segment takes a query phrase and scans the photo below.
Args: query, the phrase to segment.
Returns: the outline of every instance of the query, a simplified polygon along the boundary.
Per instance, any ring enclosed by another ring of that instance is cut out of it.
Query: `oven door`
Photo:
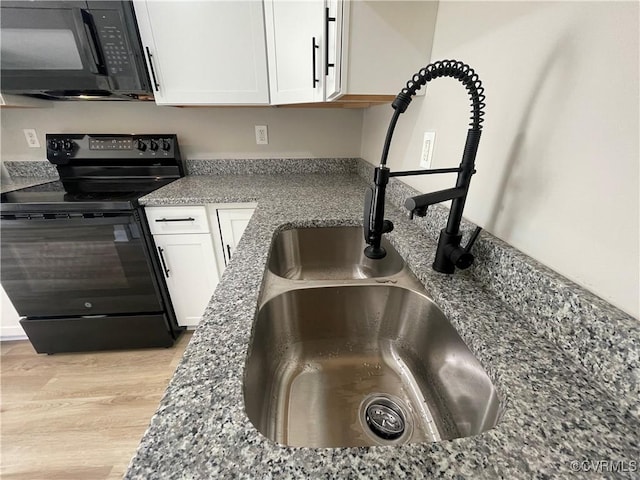
[[[1,219],[1,282],[19,314],[28,317],[61,317],[129,314],[146,314],[163,310],[156,281],[136,214],[132,212],[104,213],[97,214],[49,214],[45,215],[21,214]]]

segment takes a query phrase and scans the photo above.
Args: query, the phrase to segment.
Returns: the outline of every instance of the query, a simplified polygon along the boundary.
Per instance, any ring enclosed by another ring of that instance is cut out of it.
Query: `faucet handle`
[[[483,227],[476,227],[469,240],[467,244],[464,248],[458,247],[451,251],[450,256],[451,261],[455,264],[457,268],[462,269],[466,269],[470,267],[473,263],[475,258],[474,255],[470,253],[470,251],[478,237]]]
[[[464,249],[467,253],[470,251],[482,230],[482,227],[477,226],[471,236],[467,244]]]

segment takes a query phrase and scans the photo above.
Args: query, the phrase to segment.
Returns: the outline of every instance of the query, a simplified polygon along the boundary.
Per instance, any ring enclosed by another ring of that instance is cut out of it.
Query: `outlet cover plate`
[[[256,144],[261,145],[266,145],[269,143],[268,139],[268,135],[267,126],[265,125],[256,125],[255,128]]]
[[[435,140],[435,132],[425,132],[423,139],[422,150],[420,160],[420,167],[426,169],[431,168],[432,158]]]
[[[40,144],[38,139],[37,134],[35,129],[23,129],[23,130],[28,146],[32,148],[40,148]]]

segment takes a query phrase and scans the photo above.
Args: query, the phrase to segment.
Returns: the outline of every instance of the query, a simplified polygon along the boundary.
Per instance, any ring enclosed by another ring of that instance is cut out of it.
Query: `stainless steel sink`
[[[258,311],[247,359],[244,380],[245,411],[254,426],[268,438],[282,444],[301,447],[345,447],[439,441],[478,434],[496,425],[502,412],[501,402],[489,377],[442,312],[424,292],[365,280],[366,284],[322,286],[309,282],[302,288],[293,282],[290,290],[268,300]],[[278,260],[275,265],[283,266],[282,273],[293,272],[320,272],[321,268],[306,269],[304,264]],[[297,241],[285,240],[280,242],[303,244],[299,236]],[[287,268],[291,265],[302,265],[299,269]]]
[[[365,246],[362,227],[329,227],[327,228],[299,228],[280,232],[274,240],[268,264],[268,270],[275,275],[292,280],[343,280],[388,277],[401,272],[405,262],[385,237],[382,243],[388,253],[383,260],[371,260],[363,255]]]
[[[384,238],[384,246],[388,253],[384,260],[370,260],[363,255],[365,244],[361,227],[336,227],[332,228],[305,228],[282,231],[273,241],[246,363],[244,379],[245,412],[256,428],[270,439],[286,445],[305,447],[343,447],[397,444],[444,440],[478,434],[496,425],[504,409],[491,380],[440,309],[431,300],[420,283],[391,244]]]

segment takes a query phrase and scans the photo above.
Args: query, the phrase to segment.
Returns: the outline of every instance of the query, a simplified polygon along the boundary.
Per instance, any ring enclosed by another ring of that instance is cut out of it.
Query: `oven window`
[[[123,213],[122,218],[114,218],[31,220],[2,220],[1,253],[1,277],[3,286],[20,315],[34,317],[71,316],[147,313],[162,311],[162,305],[158,295],[158,285],[149,263],[148,255],[139,225],[132,218]]]
[[[83,70],[82,60],[72,31],[65,29],[40,29],[18,28],[2,28],[0,64],[3,70]]]
[[[15,259],[29,289],[37,293],[58,291],[103,289],[112,288],[126,288],[129,284],[114,242],[98,241],[89,243],[73,241],[40,244],[35,250],[33,244],[19,245],[10,245],[11,257]]]

